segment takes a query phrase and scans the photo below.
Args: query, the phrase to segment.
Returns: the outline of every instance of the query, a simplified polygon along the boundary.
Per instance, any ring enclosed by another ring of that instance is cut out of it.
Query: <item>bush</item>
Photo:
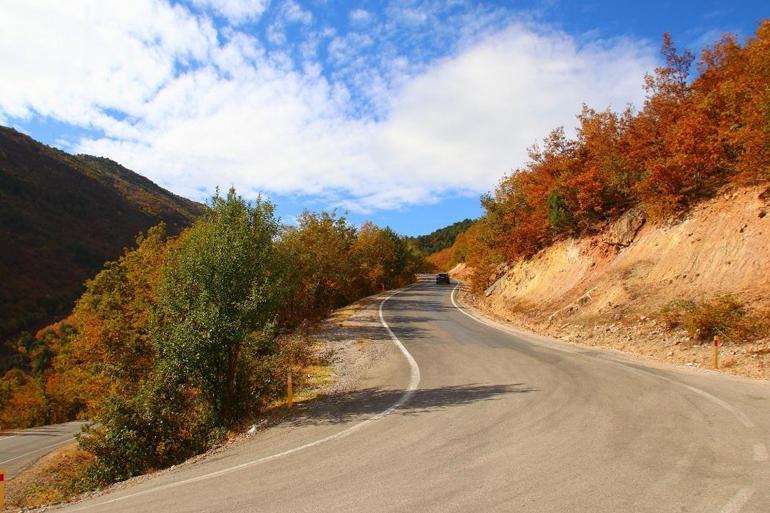
[[[100,415],[79,439],[81,447],[97,456],[97,461],[89,471],[89,479],[96,485],[103,485],[135,476],[152,469],[162,468],[183,461],[187,458],[205,450],[217,439],[210,406],[195,388],[166,382],[164,377],[158,376],[144,387],[140,394],[130,399],[114,396],[107,399]]]
[[[687,331],[691,339],[702,341],[711,340],[715,336],[719,336],[729,341],[738,342],[754,340],[766,334],[767,328],[766,322],[762,317],[749,314],[741,302],[731,295],[725,295],[706,301],[698,302],[691,300],[677,300],[672,302],[663,309],[663,316],[669,328],[681,327]]]

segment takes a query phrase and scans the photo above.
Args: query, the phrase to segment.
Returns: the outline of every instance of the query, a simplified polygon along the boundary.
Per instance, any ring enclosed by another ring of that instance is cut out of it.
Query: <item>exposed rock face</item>
[[[632,243],[647,220],[646,214],[641,208],[632,208],[624,214],[605,231],[602,238],[604,244],[612,245],[618,248],[628,247]]]

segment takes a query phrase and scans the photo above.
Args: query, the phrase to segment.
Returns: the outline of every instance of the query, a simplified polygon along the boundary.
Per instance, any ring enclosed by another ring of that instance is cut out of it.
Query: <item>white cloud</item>
[[[209,10],[228,19],[231,23],[238,24],[247,21],[253,21],[257,19],[264,13],[268,6],[269,0],[192,0],[193,4],[201,8]]]
[[[364,25],[371,21],[372,17],[371,13],[363,9],[358,8],[351,11],[349,15],[350,20],[353,24],[357,24]]]
[[[286,20],[290,22],[294,22],[308,25],[312,23],[313,19],[312,13],[307,10],[302,8],[295,0],[286,0],[283,4],[283,14]]]
[[[103,2],[80,0],[76,8],[36,7],[25,1],[14,3],[0,22],[0,119],[41,114],[69,123],[103,129],[105,136],[78,140],[71,149],[110,157],[175,191],[191,197],[200,197],[200,188],[235,185],[243,194],[268,193],[316,195],[330,204],[364,212],[432,201],[449,194],[478,194],[491,188],[502,175],[526,160],[525,149],[557,125],[573,126],[582,101],[601,108],[611,105],[617,108],[642,99],[642,73],[654,67],[654,50],[636,41],[619,40],[580,46],[571,36],[519,23],[472,40],[455,54],[422,66],[416,74],[398,53],[370,73],[356,75],[356,86],[388,107],[379,117],[350,117],[351,88],[321,73],[319,63],[305,62],[298,66],[286,53],[267,52],[256,37],[230,28],[227,37],[218,39],[210,19],[158,1],[118,2],[106,9]],[[346,61],[365,58],[354,50],[364,48],[366,39],[338,38],[328,48]],[[398,81],[382,78],[397,73]],[[304,59],[316,53],[307,49]]]

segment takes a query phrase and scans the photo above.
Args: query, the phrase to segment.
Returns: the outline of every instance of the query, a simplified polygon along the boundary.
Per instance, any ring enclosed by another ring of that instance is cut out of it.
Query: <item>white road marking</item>
[[[459,311],[477,322],[514,336],[522,336],[523,334],[513,329],[511,329],[495,321],[481,317],[479,317],[467,311],[456,302],[455,297],[456,292],[460,285],[459,283],[452,291],[450,298],[452,303]],[[579,350],[566,347],[560,347],[554,344],[548,344],[548,348],[562,352],[573,354],[579,354]]]
[[[389,408],[361,422],[334,434],[285,451],[213,472],[192,478],[167,484],[93,504],[88,504],[68,511],[80,511],[121,501],[217,477],[261,464],[335,440],[341,439],[366,426],[389,415],[409,401],[420,384],[420,369],[413,357],[394,333],[384,319],[383,307],[388,300],[399,293],[418,285],[418,283],[394,292],[382,300],[379,307],[379,315],[380,321],[395,344],[408,362],[410,367],[410,381],[406,392]]]
[[[748,502],[755,491],[755,488],[741,488],[735,495],[720,511],[720,513],[738,513],[747,502]]]
[[[0,436],[0,442],[13,438],[17,437],[17,435],[11,435],[7,436]]]
[[[65,440],[61,442],[43,447],[23,454],[0,462],[0,464],[3,464],[11,462],[32,454],[46,450],[63,444],[72,442],[76,438],[72,437],[72,438]]]
[[[705,391],[644,369],[639,369],[613,359],[609,360],[624,366],[629,370],[662,379],[685,388],[706,398],[733,414],[746,428],[754,428],[754,424],[745,414],[723,400]],[[736,494],[722,509],[719,513],[738,513],[756,491],[752,488],[741,488]],[[451,302],[459,311],[478,322],[508,333],[516,334],[514,330],[509,330],[497,323],[480,318],[467,312],[456,303],[455,294],[459,287],[459,283],[451,293]],[[754,444],[754,461],[764,461],[768,460],[767,448],[762,444]]]
[[[615,359],[606,360],[625,366],[630,370],[637,370],[655,376],[659,378],[688,389],[708,399],[733,414],[745,427],[750,428],[755,427],[754,423],[742,412],[723,400],[703,390],[680,382],[656,373],[653,373],[645,369],[638,369]],[[454,306],[460,311],[478,322],[508,333],[519,335],[514,330],[510,330],[496,322],[484,319],[467,312],[456,303],[455,298],[455,292],[459,287],[459,283],[453,290],[451,296],[451,300]],[[555,349],[570,352],[567,350],[553,346],[549,346]]]
[[[753,451],[753,458],[755,462],[761,462],[768,461],[768,451],[766,446],[762,443],[755,443]]]

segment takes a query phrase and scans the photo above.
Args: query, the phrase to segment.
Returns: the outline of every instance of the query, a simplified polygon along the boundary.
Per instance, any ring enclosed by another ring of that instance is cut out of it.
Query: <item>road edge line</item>
[[[383,306],[390,299],[400,293],[422,284],[418,282],[409,286],[396,290],[381,301],[378,311],[381,324],[385,327],[391,339],[410,365],[410,380],[407,390],[395,403],[385,410],[341,431],[314,441],[271,455],[237,465],[185,480],[174,482],[97,503],[76,507],[68,511],[79,511],[115,503],[125,500],[186,485],[221,476],[264,463],[320,445],[330,441],[341,439],[366,426],[389,415],[409,401],[418,387],[421,378],[419,367],[415,360],[384,319]]]

